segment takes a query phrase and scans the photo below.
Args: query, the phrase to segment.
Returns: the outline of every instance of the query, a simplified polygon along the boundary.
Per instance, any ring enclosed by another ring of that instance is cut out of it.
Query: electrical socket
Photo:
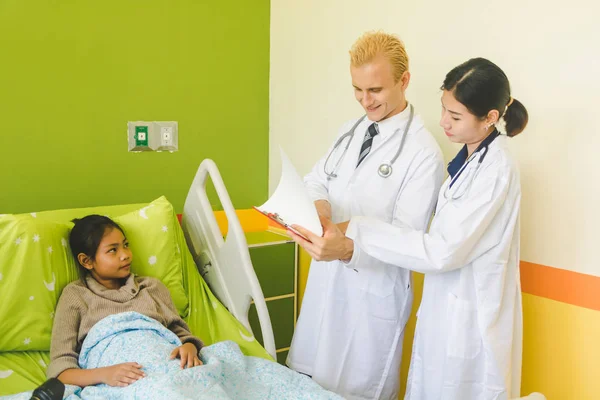
[[[168,151],[172,152],[178,150],[178,123],[175,121],[159,121],[154,123],[154,130],[155,134],[154,140],[152,140],[151,146],[158,151]]]

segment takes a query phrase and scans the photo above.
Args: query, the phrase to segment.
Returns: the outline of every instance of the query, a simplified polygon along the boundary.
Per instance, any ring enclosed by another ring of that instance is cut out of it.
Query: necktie
[[[357,168],[370,152],[372,145],[373,138],[379,133],[377,127],[376,123],[372,123],[368,128],[367,132],[365,135],[361,148],[357,165]]]

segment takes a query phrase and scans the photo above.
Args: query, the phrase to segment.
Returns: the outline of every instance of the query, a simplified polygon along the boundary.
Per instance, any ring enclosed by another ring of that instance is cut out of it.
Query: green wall
[[[189,186],[201,161],[210,157],[217,163],[236,208],[246,208],[265,202],[268,191],[269,0],[245,1],[156,0],[0,0],[0,214],[86,206],[146,202],[164,194],[181,212]],[[128,153],[127,148],[126,121],[179,121],[179,151],[174,153]]]

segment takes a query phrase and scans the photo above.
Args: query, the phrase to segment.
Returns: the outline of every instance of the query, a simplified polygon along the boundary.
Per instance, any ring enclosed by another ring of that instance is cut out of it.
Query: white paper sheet
[[[310,198],[303,181],[284,151],[280,148],[282,164],[280,180],[277,187],[271,197],[262,205],[257,207],[260,211],[270,214],[277,214],[280,220],[289,225],[299,225],[311,231],[319,236],[323,234],[322,227],[314,203]]]

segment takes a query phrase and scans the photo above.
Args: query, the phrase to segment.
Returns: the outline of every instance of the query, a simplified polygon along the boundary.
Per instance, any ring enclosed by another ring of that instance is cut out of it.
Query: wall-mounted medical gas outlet
[[[167,151],[172,152],[178,150],[178,123],[175,121],[155,121],[151,122],[143,121],[128,122],[128,148],[130,152],[151,151]]]
[[[128,122],[128,150],[132,152],[153,151],[150,145],[150,140],[152,133],[153,125],[154,124],[150,122],[139,121],[135,122]]]

